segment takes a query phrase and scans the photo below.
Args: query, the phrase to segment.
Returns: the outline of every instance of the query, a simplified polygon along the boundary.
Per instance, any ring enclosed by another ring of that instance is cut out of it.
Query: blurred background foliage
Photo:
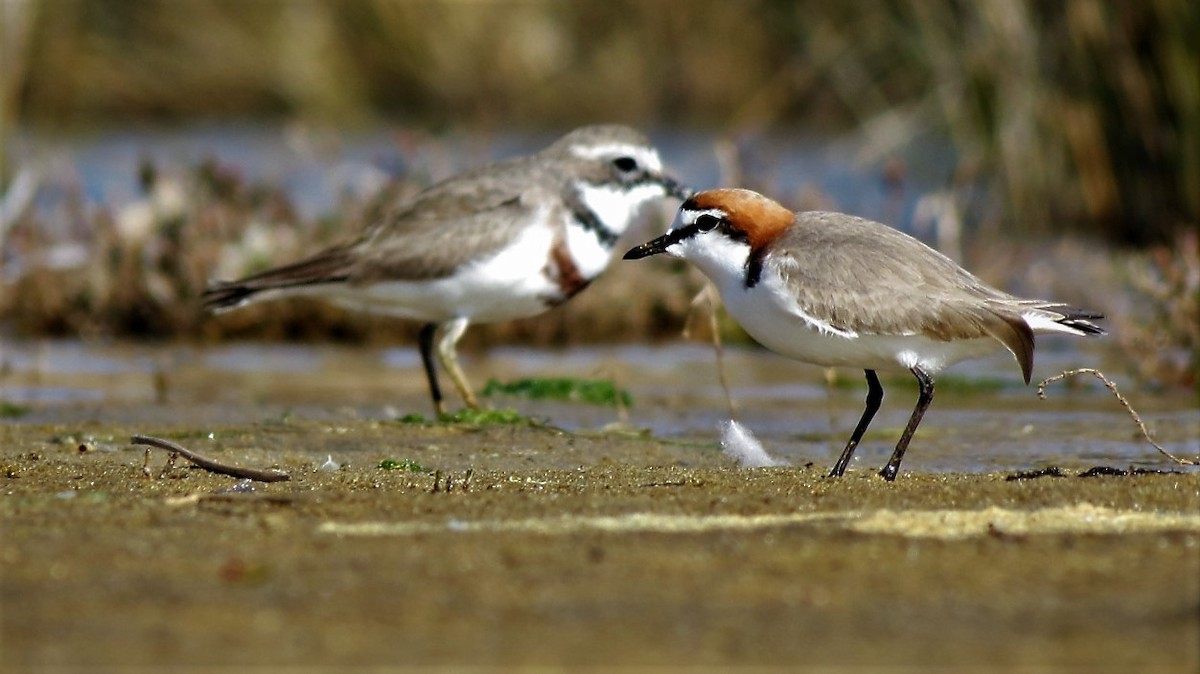
[[[268,120],[283,127],[415,129],[424,140],[465,132],[493,138],[610,120],[712,140],[726,181],[757,187],[731,139],[752,137],[857,138],[861,161],[882,166],[932,138],[951,142],[957,168],[946,187],[953,200],[983,184],[999,208],[965,213],[964,229],[1006,236],[1008,247],[976,242],[968,265],[999,284],[1042,275],[1110,314],[1117,343],[1144,380],[1200,387],[1200,6],[1196,0],[851,0],[590,0],[558,1],[236,0],[0,0],[0,197],[0,235],[5,263],[0,309],[18,332],[29,334],[231,335],[303,338],[321,334],[363,339],[373,333],[372,320],[314,306],[238,312],[217,323],[205,317],[194,300],[208,278],[299,256],[362,221],[373,205],[352,202],[318,223],[301,220],[277,185],[249,184],[216,157],[181,178],[156,181],[156,166],[144,166],[145,200],[134,209],[91,209],[78,195],[65,200],[59,229],[16,211],[21,169],[8,146],[14,129],[54,135],[107,129]],[[492,326],[471,335],[543,343],[677,332],[695,285],[645,283],[642,265],[542,319]],[[1094,273],[1082,244],[1045,245],[1045,239],[1069,235],[1125,252]],[[597,312],[610,301],[626,308],[631,291],[645,302],[639,310]],[[63,230],[81,242],[82,255],[58,245]],[[421,177],[405,175],[391,191],[418,189]],[[1049,274],[1034,259],[1054,256]],[[671,287],[652,297],[633,289]],[[1111,296],[1112,283],[1123,286],[1124,301]]]
[[[3,74],[0,132],[18,123],[45,127],[187,121],[202,118],[297,118],[339,125],[400,120],[436,129],[467,127],[480,130],[567,126],[602,118],[648,127],[685,127],[729,134],[796,129],[819,134],[865,128],[882,152],[930,130],[951,137],[965,170],[982,172],[1002,185],[1016,230],[1084,230],[1121,244],[1160,244],[1200,220],[1200,4],[1192,0],[972,0],[880,0],[845,2],[814,0],[623,0],[430,2],[373,0],[2,0]]]

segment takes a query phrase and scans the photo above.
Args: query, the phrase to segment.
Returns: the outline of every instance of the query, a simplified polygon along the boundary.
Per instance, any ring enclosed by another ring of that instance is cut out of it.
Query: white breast
[[[585,228],[572,217],[568,217],[565,225],[567,249],[581,275],[588,279],[594,279],[607,268],[612,256],[612,249],[601,241],[596,233]]]

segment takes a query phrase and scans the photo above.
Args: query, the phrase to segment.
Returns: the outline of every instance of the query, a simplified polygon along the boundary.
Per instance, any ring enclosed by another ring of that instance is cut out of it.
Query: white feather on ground
[[[729,420],[723,424],[721,436],[721,444],[723,454],[735,460],[740,467],[755,468],[787,465],[786,461],[770,457],[761,444],[749,430],[734,420]]]

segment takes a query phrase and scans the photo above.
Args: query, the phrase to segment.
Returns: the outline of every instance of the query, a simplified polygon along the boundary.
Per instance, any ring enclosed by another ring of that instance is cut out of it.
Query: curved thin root
[[[1180,457],[1176,456],[1154,441],[1145,423],[1127,400],[1119,391],[1115,383],[1106,377],[1101,371],[1091,368],[1081,368],[1072,370],[1067,370],[1042,380],[1037,387],[1037,393],[1040,399],[1046,399],[1045,390],[1048,384],[1081,374],[1091,374],[1098,378],[1110,391],[1119,403],[1124,407],[1138,427],[1145,440],[1161,453],[1173,461],[1183,465],[1200,465],[1200,460]]]

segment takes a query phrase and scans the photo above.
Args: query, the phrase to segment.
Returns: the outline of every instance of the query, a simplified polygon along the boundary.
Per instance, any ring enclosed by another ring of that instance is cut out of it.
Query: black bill
[[[635,247],[626,252],[622,258],[628,260],[639,259],[665,252],[667,248],[695,234],[697,230],[691,226],[674,230],[653,240]]]

